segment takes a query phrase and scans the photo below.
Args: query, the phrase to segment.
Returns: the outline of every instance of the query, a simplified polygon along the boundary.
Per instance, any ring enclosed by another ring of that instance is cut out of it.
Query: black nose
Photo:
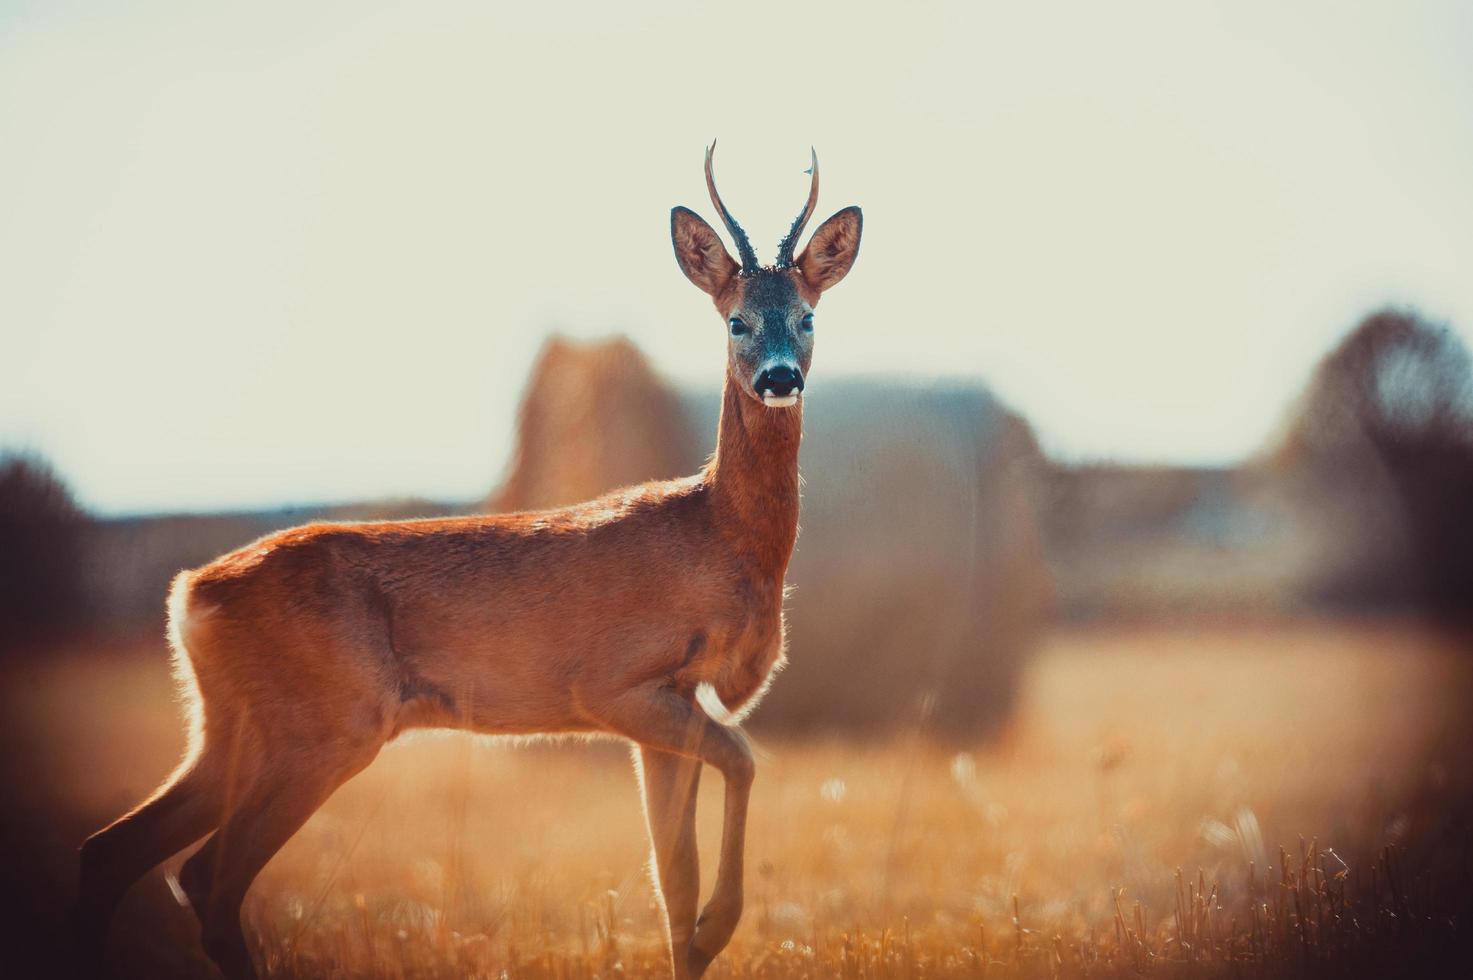
[[[788,365],[781,365],[764,369],[757,377],[754,386],[759,396],[769,391],[776,397],[783,397],[803,390],[804,384],[801,372],[796,367]]]

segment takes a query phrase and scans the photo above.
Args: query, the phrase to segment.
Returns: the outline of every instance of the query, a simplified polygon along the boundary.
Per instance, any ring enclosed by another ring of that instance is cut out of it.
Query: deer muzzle
[[[754,381],[754,389],[768,407],[781,408],[791,407],[796,404],[804,388],[804,382],[801,370],[795,364],[779,364],[765,366],[759,373]]]

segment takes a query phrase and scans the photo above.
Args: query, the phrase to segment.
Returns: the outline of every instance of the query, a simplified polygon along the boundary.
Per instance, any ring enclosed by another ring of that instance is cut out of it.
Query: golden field
[[[934,744],[921,729],[871,743],[784,742],[763,738],[749,833],[746,918],[712,976],[942,976],[1411,974],[1451,968],[1469,942],[1469,695],[1473,674],[1465,640],[1402,623],[1316,623],[1056,630],[1029,669],[1019,716],[1001,743],[985,747]],[[569,977],[658,975],[664,965],[637,792],[626,751],[610,744],[516,745],[433,733],[391,744],[369,770],[343,788],[262,872],[245,908],[267,975],[305,977]],[[14,872],[13,961],[42,976],[70,969],[64,917],[80,838],[143,797],[176,761],[183,739],[161,639],[72,646],[8,664],[4,680],[7,862]],[[128,899],[113,936],[112,954],[123,976],[210,976],[189,913],[172,902],[163,874],[154,874]],[[719,777],[707,773],[699,823],[708,884],[719,827]]]

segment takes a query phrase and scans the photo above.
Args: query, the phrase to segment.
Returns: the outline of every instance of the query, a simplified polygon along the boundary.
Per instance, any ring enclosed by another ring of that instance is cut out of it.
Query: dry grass
[[[1004,745],[986,752],[937,747],[918,735],[875,745],[764,743],[750,829],[747,916],[714,975],[770,977],[1114,974],[1219,975],[1415,972],[1463,951],[1469,939],[1469,883],[1462,808],[1470,797],[1467,703],[1471,664],[1445,641],[1410,627],[1300,625],[1288,627],[1057,634],[1029,674],[1022,717]],[[344,788],[262,873],[246,909],[271,976],[610,976],[655,973],[663,967],[636,790],[624,752],[608,745],[515,747],[460,737],[423,736],[389,747],[370,770]],[[152,643],[105,660],[66,655],[5,679],[6,711],[17,740],[8,778],[24,786],[55,847],[135,801],[168,769],[181,745],[162,656]],[[115,937],[116,957],[138,976],[203,970],[189,919],[155,879],[131,901]],[[718,778],[704,785],[700,826],[708,881],[719,827]],[[66,876],[70,857],[60,851],[36,873]]]

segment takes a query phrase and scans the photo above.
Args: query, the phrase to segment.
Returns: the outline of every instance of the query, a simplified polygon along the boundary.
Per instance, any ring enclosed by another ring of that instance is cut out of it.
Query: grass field
[[[1404,625],[1292,625],[1057,632],[1029,672],[1020,718],[1002,743],[988,749],[934,745],[919,732],[870,744],[782,743],[763,739],[750,828],[746,916],[731,947],[713,966],[714,976],[1171,975],[1407,975],[1451,967],[1470,942],[1467,801],[1473,797],[1467,698],[1473,666],[1450,639]],[[390,746],[367,772],[343,788],[263,872],[246,906],[265,970],[270,976],[499,977],[658,975],[663,962],[636,789],[625,750],[612,745],[514,746],[456,736],[424,735]],[[13,961],[61,975],[68,965],[63,919],[79,838],[142,797],[174,763],[183,744],[161,643],[148,639],[107,649],[69,649],[11,664],[4,679],[7,857],[23,911],[11,913]],[[130,897],[113,937],[113,955],[126,976],[208,975],[190,915],[173,903],[157,872]],[[719,826],[719,777],[707,775],[699,824],[708,887]]]

